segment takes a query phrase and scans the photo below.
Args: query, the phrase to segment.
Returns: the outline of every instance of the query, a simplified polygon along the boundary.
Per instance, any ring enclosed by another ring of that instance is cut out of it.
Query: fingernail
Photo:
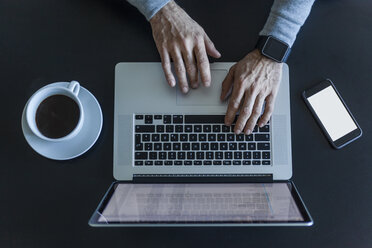
[[[236,133],[237,135],[241,133],[241,130],[239,129],[235,131],[235,135]]]
[[[187,93],[188,92],[188,88],[187,87],[183,87],[182,89],[183,93]]]
[[[205,82],[205,86],[208,87],[210,87],[210,82]]]
[[[249,128],[246,132],[246,136],[247,135],[251,134],[251,130]]]
[[[173,81],[170,82],[172,88],[173,87],[175,86],[175,82]]]

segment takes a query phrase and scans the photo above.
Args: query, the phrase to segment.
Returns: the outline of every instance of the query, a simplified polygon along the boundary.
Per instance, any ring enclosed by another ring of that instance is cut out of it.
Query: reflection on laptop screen
[[[282,222],[288,222],[305,221],[292,196],[288,183],[281,183],[207,184],[131,184],[119,183],[107,204],[103,209],[97,222],[108,223],[112,222],[121,223],[208,223],[212,222],[221,223]]]

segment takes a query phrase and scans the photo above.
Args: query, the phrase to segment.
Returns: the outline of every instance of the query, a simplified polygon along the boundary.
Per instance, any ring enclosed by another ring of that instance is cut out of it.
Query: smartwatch
[[[272,36],[259,36],[258,43],[257,41],[256,47],[261,53],[263,55],[279,63],[286,62],[290,52],[290,48],[288,44]]]

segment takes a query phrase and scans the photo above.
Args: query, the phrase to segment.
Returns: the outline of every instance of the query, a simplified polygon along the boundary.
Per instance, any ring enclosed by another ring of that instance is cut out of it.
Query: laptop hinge
[[[273,182],[273,174],[133,174],[133,182],[138,183],[240,183],[255,182]]]

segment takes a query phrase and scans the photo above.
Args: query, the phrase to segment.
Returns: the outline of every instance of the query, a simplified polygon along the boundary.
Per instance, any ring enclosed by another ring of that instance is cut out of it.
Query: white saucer
[[[39,154],[47,158],[57,160],[68,160],[79,156],[86,152],[94,145],[100,134],[102,128],[103,120],[102,112],[99,104],[95,97],[86,89],[84,87],[80,87],[79,98],[83,106],[84,112],[84,122],[80,132],[74,137],[66,141],[52,142],[44,140],[33,134],[28,125],[25,116],[25,110],[28,103],[27,102],[22,114],[22,129],[26,140],[31,147]],[[46,87],[54,86],[58,85],[67,86],[68,82],[58,82],[43,86]]]

